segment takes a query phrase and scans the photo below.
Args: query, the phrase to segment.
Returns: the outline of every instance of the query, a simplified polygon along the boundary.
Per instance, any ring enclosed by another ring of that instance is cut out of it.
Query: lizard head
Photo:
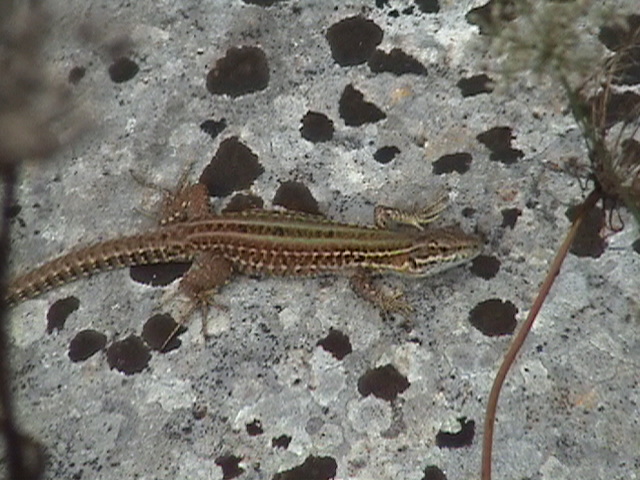
[[[447,227],[445,228],[429,229],[418,235],[403,264],[399,270],[402,274],[419,277],[431,275],[452,268],[470,261],[481,253],[484,241],[481,236],[466,233],[457,227]]]

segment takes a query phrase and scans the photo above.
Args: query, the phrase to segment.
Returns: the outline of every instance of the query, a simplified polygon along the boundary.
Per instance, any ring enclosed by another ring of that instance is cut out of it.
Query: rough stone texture
[[[442,220],[481,230],[488,237],[487,252],[500,260],[500,271],[487,281],[466,267],[421,280],[386,279],[385,284],[404,289],[415,310],[411,323],[381,317],[377,310],[352,293],[345,278],[291,280],[240,278],[223,289],[216,299],[230,309],[211,311],[206,342],[196,314],[178,347],[163,355],[154,350],[142,371],[128,375],[109,367],[105,350],[73,363],[67,353],[78,333],[90,328],[107,336],[109,346],[142,333],[146,321],[155,313],[172,313],[175,319],[188,308],[171,287],[153,287],[132,281],[127,271],[111,272],[69,285],[16,307],[11,314],[15,395],[23,429],[46,445],[50,460],[45,478],[263,479],[296,478],[296,472],[314,471],[341,479],[414,480],[443,471],[449,479],[478,478],[484,409],[491,383],[511,336],[485,336],[468,321],[471,309],[491,298],[515,304],[520,325],[569,222],[564,213],[585,194],[576,179],[552,166],[572,156],[585,157],[583,142],[562,98],[532,77],[493,92],[463,97],[457,82],[486,72],[477,28],[465,22],[465,14],[480,2],[441,2],[438,14],[377,8],[374,1],[266,2],[261,6],[239,1],[130,2],[59,0],[48,2],[54,15],[47,50],[53,71],[63,80],[74,77],[73,90],[94,129],[51,161],[26,165],[21,179],[12,264],[19,272],[74,246],[153,227],[153,221],[140,210],[152,211],[160,193],[136,183],[129,170],[168,188],[192,165],[189,178],[196,180],[222,143],[235,136],[255,154],[264,170],[250,188],[269,206],[279,186],[288,180],[305,184],[327,216],[369,224],[374,204],[423,205],[440,184],[456,192]],[[608,236],[608,246],[599,258],[570,256],[501,395],[494,451],[495,478],[639,479],[640,257],[631,247],[639,234],[624,210],[625,230]],[[381,50],[400,49],[427,67],[428,76],[373,74],[366,64],[342,68],[333,60],[325,35],[330,25],[360,14],[384,30]],[[269,79],[266,89],[240,96],[213,95],[206,90],[206,75],[230,48],[257,45],[268,61]],[[386,114],[385,120],[356,127],[346,127],[338,112],[340,95],[349,83]],[[389,365],[408,383],[391,401],[358,392],[358,382],[366,373]],[[476,139],[481,133],[507,125],[511,130],[512,163],[489,160],[492,152]],[[322,112],[334,123],[332,140],[316,144],[301,137],[300,122],[308,110]],[[132,78],[115,84],[110,78],[110,42],[130,45],[125,54],[139,69]],[[74,295],[81,306],[67,318],[62,329],[46,334],[47,309],[57,300]],[[432,162],[448,154],[470,154],[470,169],[435,175]],[[320,344],[333,330],[345,337],[351,350],[340,360]],[[384,145],[394,145],[403,153],[387,164],[376,162],[373,154]],[[457,448],[439,447],[437,441],[464,426],[466,435]],[[209,118],[225,119],[226,127],[215,139],[199,128]],[[83,23],[95,32],[95,43],[80,41],[75,34]],[[512,228],[501,226],[506,208],[522,211]]]

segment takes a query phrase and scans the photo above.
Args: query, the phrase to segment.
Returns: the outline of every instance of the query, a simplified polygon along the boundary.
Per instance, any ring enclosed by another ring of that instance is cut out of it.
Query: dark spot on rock
[[[473,216],[476,212],[477,211],[475,208],[471,207],[466,207],[462,209],[461,213],[465,218],[469,218]]]
[[[326,456],[325,457],[315,456],[308,456],[302,464],[289,470],[277,473],[271,478],[274,480],[327,480],[335,478],[337,471],[337,463],[334,458]]]
[[[393,18],[397,18],[400,16],[400,12],[396,9],[392,9],[394,10],[389,11],[388,16]]]
[[[413,0],[418,7],[421,12],[426,13],[438,13],[440,10],[440,8],[438,0]]]
[[[228,49],[225,56],[217,60],[215,66],[208,72],[206,82],[207,90],[213,94],[226,94],[232,97],[236,97],[265,89],[268,85],[269,79],[269,70],[268,63],[265,53],[258,47],[232,47]]]
[[[284,434],[277,437],[272,438],[272,447],[274,448],[278,448],[287,449],[292,439],[292,437]]]
[[[385,146],[378,149],[374,154],[374,159],[378,162],[382,164],[387,164],[394,159],[396,155],[400,153],[400,149],[395,146]]]
[[[476,136],[479,142],[492,151],[499,151],[511,146],[511,141],[513,138],[511,127],[494,127]]]
[[[442,156],[433,163],[433,173],[437,175],[448,174],[454,172],[461,174],[465,173],[469,170],[472,160],[472,156],[466,152],[456,152],[458,153],[447,154]]]
[[[498,299],[491,299],[481,302],[472,309],[469,315],[469,320],[472,325],[482,333],[487,336],[499,336],[512,334],[517,324],[516,317],[518,310],[512,302]]]
[[[402,10],[402,14],[407,15],[412,15],[414,11],[414,7],[412,6],[410,6]]]
[[[5,216],[11,219],[13,219],[18,216],[19,213],[21,212],[22,208],[19,204],[14,204],[10,206],[5,210]]]
[[[484,255],[480,255],[473,260],[470,270],[473,274],[483,279],[488,280],[495,277],[499,270],[501,263],[497,258],[493,256]]]
[[[484,93],[491,93],[494,88],[492,79],[485,74],[479,74],[471,77],[463,78],[458,81],[457,85],[460,90],[463,97],[469,97]]]
[[[604,123],[603,127],[607,129],[619,122],[633,123],[640,115],[640,95],[631,91],[623,92],[602,92],[589,98],[588,102],[592,111],[604,114]]]
[[[68,355],[72,362],[78,362],[86,360],[101,350],[106,346],[107,338],[103,333],[90,329],[86,329],[77,333],[74,338],[70,341]]]
[[[260,420],[256,419],[253,420],[253,421],[247,424],[246,425],[246,430],[249,436],[256,436],[260,435],[264,433]]]
[[[601,208],[595,207],[589,210],[589,211],[579,227],[572,245],[571,244],[570,252],[579,257],[586,257],[599,258],[603,253],[606,245],[604,240],[600,234],[605,224],[605,214]],[[578,205],[567,208],[566,217],[572,222],[575,218],[578,212]]]
[[[197,420],[201,420],[205,418],[208,412],[208,409],[206,405],[202,403],[195,403],[192,407],[192,414],[194,419]]]
[[[129,272],[131,279],[139,283],[152,286],[167,286],[185,274],[192,265],[189,261],[184,263],[164,263],[148,265],[131,266]]]
[[[318,112],[308,111],[302,119],[302,124],[300,131],[303,138],[315,143],[329,141],[333,138],[334,130],[334,123],[325,115]]]
[[[283,1],[281,0],[243,0],[243,2],[247,4],[251,4],[266,7],[271,6],[277,3]]]
[[[77,85],[80,81],[84,77],[86,73],[86,69],[83,67],[79,66],[75,66],[70,69],[70,70],[68,74],[68,82],[74,85]]]
[[[56,330],[60,330],[63,328],[68,316],[79,308],[80,303],[78,298],[74,296],[70,296],[65,298],[55,301],[50,307],[47,313],[47,326],[46,330],[49,334]]]
[[[424,475],[421,480],[447,480],[447,477],[441,469],[434,465],[431,465],[426,467],[424,471]]]
[[[423,64],[413,57],[405,53],[400,48],[393,48],[388,54],[381,50],[377,50],[372,54],[367,63],[371,71],[375,73],[385,72],[389,72],[398,76],[404,74],[408,74],[427,75],[427,69]]]
[[[502,222],[501,226],[504,228],[508,228],[512,229],[514,228],[518,218],[521,216],[522,212],[519,208],[508,208],[501,211],[502,217]]]
[[[199,181],[207,186],[210,196],[222,197],[228,195],[236,190],[241,190],[249,188],[257,177],[263,173],[264,169],[258,161],[258,156],[252,152],[249,148],[240,142],[238,138],[234,136],[226,139],[222,142],[214,156],[201,175]]]
[[[365,63],[372,54],[376,47],[382,41],[383,33],[382,29],[371,20],[366,19],[360,16],[354,16],[342,20],[332,25],[328,30],[326,36],[328,42],[334,59],[340,66],[348,66],[357,65]]]
[[[151,349],[165,353],[178,348],[182,344],[178,337],[184,333],[186,329],[183,325],[179,325],[170,314],[156,314],[149,318],[144,324],[142,334],[142,338]]]
[[[261,209],[264,205],[264,201],[259,197],[255,195],[251,194],[235,194],[228,203],[222,211],[223,213],[234,212],[238,212],[253,209]]]
[[[632,14],[625,17],[622,21],[601,27],[597,38],[611,51],[618,51],[634,42],[633,34],[640,28],[640,15]]]
[[[466,419],[466,417],[458,419],[461,427],[460,431],[456,433],[451,433],[440,430],[436,435],[436,445],[440,448],[457,448],[468,447],[472,445],[475,433],[475,421]]]
[[[16,218],[11,218],[11,221],[15,221],[20,227],[21,228],[25,228],[27,225],[25,221],[20,217]],[[9,207],[9,210],[11,210],[11,207]]]
[[[139,71],[138,65],[132,60],[127,57],[118,57],[108,68],[108,72],[111,79],[114,83],[122,83],[132,79]]]
[[[203,132],[207,134],[213,139],[214,139],[225,129],[227,125],[226,121],[223,117],[220,121],[216,121],[212,119],[208,119],[200,124],[200,128]]]
[[[297,211],[312,214],[320,214],[318,204],[307,187],[303,183],[292,181],[286,181],[280,185],[274,197],[273,204],[281,206],[289,210]]]
[[[515,0],[492,0],[479,7],[471,9],[465,16],[466,21],[470,24],[478,26],[481,35],[488,35],[494,33],[501,23],[511,22],[517,18],[517,9]],[[494,15],[494,8],[496,10]]]
[[[639,238],[632,243],[632,248],[636,253],[640,254],[640,238]]]
[[[607,48],[618,53],[616,67],[613,72],[612,83],[624,85],[635,85],[640,83],[640,15],[632,14],[625,17],[622,22],[602,27],[599,34],[599,39]]]
[[[375,7],[381,9],[389,5],[389,0],[375,0]]]
[[[520,150],[512,148],[511,143],[513,137],[511,127],[494,127],[480,134],[476,137],[478,141],[485,145],[491,152],[489,159],[493,161],[498,161],[506,165],[515,163],[519,159],[523,157],[524,153]]]
[[[328,335],[316,344],[321,347],[326,351],[332,354],[336,359],[341,360],[347,355],[352,352],[352,345],[350,344],[349,337],[340,331],[331,328]]]
[[[370,369],[363,375],[359,378],[357,387],[360,394],[365,397],[371,394],[378,398],[388,401],[394,401],[400,393],[404,392],[410,385],[406,377],[399,373],[397,369],[392,365],[389,364],[384,366]]]
[[[367,123],[374,123],[386,118],[386,114],[379,109],[375,104],[364,101],[364,95],[350,84],[345,87],[339,102],[339,112],[340,116],[344,121],[347,126],[360,126]]]
[[[237,477],[244,473],[244,469],[239,466],[240,461],[241,462],[242,458],[234,455],[223,455],[215,458],[215,464],[222,468],[223,476],[223,480],[229,480]]]
[[[106,354],[108,363],[111,369],[115,369],[126,375],[142,372],[148,365],[151,355],[149,350],[140,337],[132,335],[122,340],[114,343],[107,348]]]

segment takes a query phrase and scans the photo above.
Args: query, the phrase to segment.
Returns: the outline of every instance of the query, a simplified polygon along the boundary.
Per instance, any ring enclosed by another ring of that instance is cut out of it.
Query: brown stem
[[[523,344],[541,307],[549,292],[581,224],[587,214],[594,206],[600,197],[600,190],[594,189],[583,203],[576,216],[571,227],[557,253],[551,265],[547,275],[532,306],[527,318],[518,332],[505,356],[503,361],[496,375],[488,400],[484,426],[481,475],[481,480],[491,480],[491,465],[493,441],[493,435],[497,406],[499,395],[506,376]]]

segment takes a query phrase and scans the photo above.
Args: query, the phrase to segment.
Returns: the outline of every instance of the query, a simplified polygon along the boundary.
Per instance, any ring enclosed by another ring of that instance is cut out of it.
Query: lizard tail
[[[160,263],[182,261],[189,261],[193,259],[193,252],[188,252],[180,242],[172,243],[168,238],[165,230],[161,229],[147,234],[130,236],[98,243],[90,246],[78,249],[53,260],[12,280],[8,288],[6,299],[9,305],[14,305],[28,299],[36,297],[54,288],[74,281],[80,278],[104,271],[138,265],[148,265]]]

